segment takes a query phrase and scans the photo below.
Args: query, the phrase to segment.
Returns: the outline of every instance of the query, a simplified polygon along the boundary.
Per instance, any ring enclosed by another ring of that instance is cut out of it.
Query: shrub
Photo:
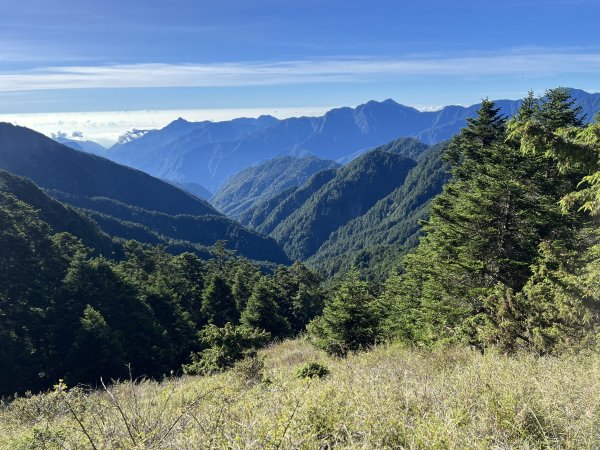
[[[239,361],[234,365],[232,370],[236,373],[243,383],[251,386],[262,382],[264,378],[264,358],[257,355],[253,355],[245,358]]]
[[[201,333],[201,342],[205,348],[202,352],[191,354],[191,363],[183,366],[184,373],[192,375],[206,375],[221,372],[233,366],[236,362],[245,358],[255,356],[257,349],[265,345],[271,339],[271,335],[266,331],[254,329],[243,326],[236,326],[229,323],[220,328],[214,325],[210,325],[204,328]]]
[[[301,367],[297,372],[297,378],[324,378],[330,374],[330,370],[325,366],[317,362],[310,362]]]

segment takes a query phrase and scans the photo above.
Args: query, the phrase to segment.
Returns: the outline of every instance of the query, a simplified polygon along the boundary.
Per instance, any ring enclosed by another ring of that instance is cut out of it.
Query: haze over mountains
[[[142,136],[116,144],[106,153],[106,157],[123,164],[140,169],[154,176],[182,183],[196,183],[213,192],[229,177],[244,169],[261,161],[282,156],[302,156],[313,155],[319,158],[345,162],[369,149],[389,142],[399,137],[414,137],[427,144],[439,143],[449,138],[464,126],[466,118],[473,117],[479,106],[447,106],[437,111],[422,111],[402,105],[390,99],[381,102],[371,101],[355,108],[336,108],[319,117],[303,117],[280,120],[270,116],[262,116],[256,119],[238,119],[222,122],[188,122],[183,119],[178,119],[162,129],[138,134]],[[573,89],[571,93],[590,120],[600,107],[600,95]],[[513,115],[521,100],[498,100],[497,104],[505,115]]]
[[[234,221],[225,217],[206,202],[172,185],[147,174],[100,157],[72,149],[29,129],[0,122],[0,168],[13,174],[29,178],[54,198],[77,208],[98,223],[103,231],[114,237],[132,239],[151,244],[162,244],[174,252],[187,250],[206,255],[208,246],[214,245],[218,240],[227,240],[229,247],[254,260],[282,263],[288,262],[288,258],[273,240],[246,229]]]

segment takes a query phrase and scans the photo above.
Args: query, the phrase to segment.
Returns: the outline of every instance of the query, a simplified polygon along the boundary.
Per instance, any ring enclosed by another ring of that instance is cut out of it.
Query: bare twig
[[[74,409],[70,403],[67,399],[65,394],[61,392],[61,396],[64,402],[67,406],[71,414],[74,418],[85,435],[90,443],[91,447],[95,450],[98,450],[93,440],[85,427],[82,422],[79,418]]]
[[[110,397],[114,406],[116,407],[120,414],[123,420],[131,440],[134,445],[138,445],[134,437],[129,423],[129,419],[121,407],[118,401],[106,386],[102,378],[100,378],[101,383],[105,391]]]

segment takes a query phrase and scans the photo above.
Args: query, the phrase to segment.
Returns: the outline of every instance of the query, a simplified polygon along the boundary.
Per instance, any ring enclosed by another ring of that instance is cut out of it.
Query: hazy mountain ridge
[[[288,259],[274,240],[245,229],[241,225],[222,215],[206,202],[176,187],[137,170],[121,165],[100,157],[69,148],[29,129],[8,124],[0,124],[0,167],[12,173],[29,178],[55,198],[77,207],[91,210],[111,218],[111,223],[120,222],[120,226],[110,228],[120,233],[114,233],[102,228],[113,236],[128,238],[133,223],[139,232],[141,226],[148,229],[138,236],[141,242],[155,243],[157,235],[159,242],[169,244],[173,241],[188,241],[187,249],[197,246],[209,246],[222,239],[228,240],[228,246],[253,259],[285,263]],[[152,237],[148,242],[144,237]]]
[[[212,195],[210,191],[203,186],[197,183],[180,183],[175,181],[163,179],[163,181],[173,185],[203,200],[208,201]]]
[[[286,155],[297,156],[313,155],[322,159],[345,160],[362,152],[401,137],[414,137],[427,144],[434,144],[448,139],[464,125],[467,117],[473,117],[479,106],[447,106],[437,111],[420,111],[389,99],[381,102],[371,101],[353,108],[346,107],[333,109],[320,117],[304,117],[279,120],[267,115],[257,119],[237,119],[225,122],[186,122],[181,119],[160,130],[154,130],[130,143],[114,146],[107,155],[116,161],[138,168],[156,176],[182,182],[194,182],[213,189],[232,175],[260,161]],[[571,90],[572,94],[590,119],[600,107],[600,94],[590,94],[580,90]],[[520,104],[520,100],[498,100],[497,104],[505,115],[513,115]]]
[[[211,204],[226,215],[238,219],[247,211],[263,200],[268,199],[292,187],[302,185],[306,180],[319,171],[330,168],[336,168],[340,165],[330,160],[322,160],[315,157],[300,158],[288,156],[269,160],[243,170],[230,178],[215,194],[210,200]]]
[[[55,141],[62,144],[74,149],[77,150],[101,156],[106,156],[107,148],[96,142],[89,140],[76,140],[58,136],[59,137],[53,137]]]

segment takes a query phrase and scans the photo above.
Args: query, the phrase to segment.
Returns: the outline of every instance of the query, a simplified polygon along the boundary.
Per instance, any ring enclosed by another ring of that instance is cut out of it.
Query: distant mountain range
[[[113,162],[107,159],[70,148],[27,128],[0,122],[0,168],[17,175],[27,177],[56,199],[77,208],[95,221],[110,236],[126,239],[133,239],[152,244],[162,244],[174,252],[187,250],[206,255],[206,248],[219,240],[227,240],[229,248],[235,249],[242,255],[254,260],[284,263],[290,261],[275,241],[245,228],[238,223],[222,215],[206,202],[172,185],[142,172]]]
[[[474,116],[479,106],[448,106],[436,111],[422,111],[402,105],[390,99],[381,102],[371,101],[355,108],[336,108],[319,117],[304,117],[281,120],[268,116],[262,116],[256,119],[238,119],[222,122],[188,122],[180,118],[162,129],[141,133],[137,139],[126,139],[112,147],[106,152],[106,156],[113,160],[142,170],[154,176],[182,183],[198,183],[213,192],[232,175],[261,161],[283,156],[315,156],[322,159],[346,162],[369,149],[389,142],[399,137],[413,137],[428,145],[438,143],[448,139],[464,126],[466,118]],[[571,93],[590,120],[600,108],[600,95],[573,89]],[[505,115],[513,115],[520,105],[520,100],[498,100],[497,104]]]
[[[87,140],[78,140],[59,136],[54,138],[54,140],[73,149],[102,156],[106,155],[107,151],[107,148],[93,141]]]

